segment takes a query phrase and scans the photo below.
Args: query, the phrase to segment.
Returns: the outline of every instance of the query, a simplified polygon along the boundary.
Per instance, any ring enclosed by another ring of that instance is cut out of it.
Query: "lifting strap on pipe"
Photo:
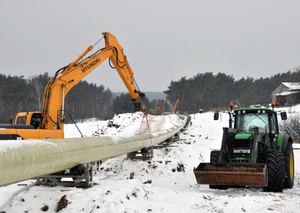
[[[141,133],[141,129],[143,122],[144,117],[146,117],[147,124],[149,132],[150,139],[150,143],[149,147],[152,146],[152,139],[151,135],[150,126],[148,120],[148,118],[146,110],[145,110],[142,120],[140,128],[139,133]]]

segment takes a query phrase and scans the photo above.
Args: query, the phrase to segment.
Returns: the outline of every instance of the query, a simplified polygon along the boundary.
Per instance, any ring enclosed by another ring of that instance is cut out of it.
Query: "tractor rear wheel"
[[[265,191],[282,192],[282,191],[284,187],[284,183],[285,165],[285,161],[284,154],[280,151],[274,150],[270,150],[267,154],[267,162],[268,176],[268,180],[267,187],[264,189]]]
[[[292,144],[293,143],[289,142],[285,154],[284,152],[285,164],[285,173],[284,184],[284,188],[292,188],[294,184],[294,156]]]

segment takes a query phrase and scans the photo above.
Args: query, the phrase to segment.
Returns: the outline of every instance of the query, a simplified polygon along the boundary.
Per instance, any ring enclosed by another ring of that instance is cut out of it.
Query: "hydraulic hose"
[[[3,210],[7,205],[9,203],[13,200],[13,198],[22,192],[29,190],[31,187],[35,186],[37,182],[33,182],[35,183],[32,183],[23,188],[20,189],[15,192],[8,197],[2,205],[0,205],[0,211],[2,212]]]

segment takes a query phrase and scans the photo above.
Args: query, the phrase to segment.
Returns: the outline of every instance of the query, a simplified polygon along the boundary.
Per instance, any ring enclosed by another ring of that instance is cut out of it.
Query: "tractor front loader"
[[[264,108],[251,108],[237,109],[233,111],[231,105],[229,128],[223,128],[223,136],[221,149],[212,151],[210,157],[210,163],[201,163],[193,170],[198,184],[209,184],[209,188],[220,189],[225,189],[229,187],[244,186],[263,186],[266,191],[282,192],[283,188],[292,188],[294,183],[294,159],[292,143],[292,138],[279,132],[277,114],[274,109]],[[285,112],[281,112],[281,119],[286,121],[287,117]],[[218,119],[218,114],[215,114],[215,119]]]

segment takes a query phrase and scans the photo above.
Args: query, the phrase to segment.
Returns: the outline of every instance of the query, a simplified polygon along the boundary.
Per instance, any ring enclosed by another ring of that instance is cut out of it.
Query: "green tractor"
[[[265,108],[251,108],[237,109],[232,111],[233,105],[231,105],[231,111],[229,111],[229,128],[223,128],[223,138],[220,150],[211,151],[210,159],[210,163],[201,163],[193,170],[198,184],[209,184],[209,187],[215,189],[227,189],[228,187],[263,186],[265,191],[281,192],[285,188],[292,188],[294,183],[294,157],[292,145],[293,141],[291,137],[279,132],[277,116],[280,113],[282,121],[287,119],[286,112],[277,112],[273,109]],[[217,121],[219,114],[215,113],[214,117]]]

